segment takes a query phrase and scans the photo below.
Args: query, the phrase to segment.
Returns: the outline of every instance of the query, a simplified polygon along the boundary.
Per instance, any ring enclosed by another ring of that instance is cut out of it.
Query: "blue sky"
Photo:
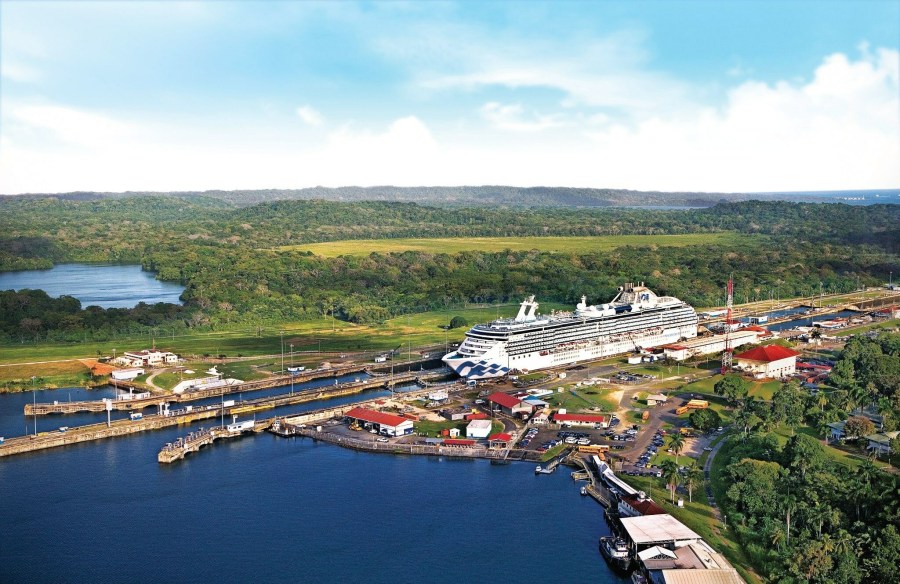
[[[287,2],[38,2],[0,1],[0,193],[79,191],[184,190],[326,186],[502,184],[715,191],[823,190],[900,187],[900,64],[900,1],[702,2]]]

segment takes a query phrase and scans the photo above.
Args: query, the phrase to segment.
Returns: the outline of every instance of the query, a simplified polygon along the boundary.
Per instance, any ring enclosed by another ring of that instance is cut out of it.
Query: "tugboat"
[[[600,551],[609,564],[615,569],[623,573],[628,573],[632,563],[629,550],[626,541],[618,537],[610,536],[608,537],[601,537],[599,541],[599,547]]]

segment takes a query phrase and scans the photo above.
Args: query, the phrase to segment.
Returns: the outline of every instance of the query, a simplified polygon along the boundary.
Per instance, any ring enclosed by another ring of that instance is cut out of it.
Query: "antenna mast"
[[[727,285],[727,295],[726,306],[727,310],[725,324],[725,346],[721,360],[721,374],[726,374],[732,370],[733,360],[733,349],[731,345],[731,340],[730,335],[733,323],[732,315],[733,307],[733,280],[730,275]]]

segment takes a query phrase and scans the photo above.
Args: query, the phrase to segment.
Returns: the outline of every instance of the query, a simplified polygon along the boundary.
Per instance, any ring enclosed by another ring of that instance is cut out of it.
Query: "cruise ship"
[[[516,317],[473,326],[467,333],[464,342],[454,351],[444,356],[442,361],[461,376],[476,379],[502,376],[512,371],[526,372],[584,361],[668,344],[697,336],[698,317],[693,307],[674,297],[658,296],[645,286],[629,283],[619,288],[617,296],[610,303],[588,306],[584,295],[574,312],[558,312],[543,316],[537,313],[538,304],[532,296],[523,301]]]

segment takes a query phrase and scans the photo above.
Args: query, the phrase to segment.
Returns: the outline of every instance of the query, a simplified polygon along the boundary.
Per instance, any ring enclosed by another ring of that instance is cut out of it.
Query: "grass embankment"
[[[366,256],[372,253],[400,253],[408,250],[433,254],[442,253],[450,254],[468,251],[497,252],[508,250],[517,251],[537,250],[542,252],[575,253],[604,252],[627,246],[678,247],[714,244],[736,244],[752,240],[758,242],[760,237],[727,232],[667,235],[626,235],[583,237],[477,237],[455,238],[407,238],[372,240],[349,240],[278,247],[277,251],[308,251],[323,257],[338,257],[343,255]]]
[[[47,388],[87,386],[94,383],[89,366],[80,360],[67,360],[41,364],[40,366],[30,365],[16,365],[0,366],[0,391],[24,391],[34,388]]]

